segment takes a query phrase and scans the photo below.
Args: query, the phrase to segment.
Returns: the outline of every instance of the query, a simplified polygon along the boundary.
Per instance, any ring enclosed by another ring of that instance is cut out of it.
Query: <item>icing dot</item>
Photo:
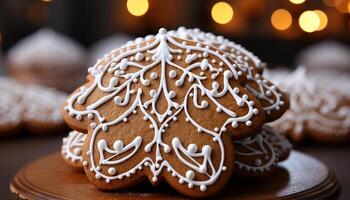
[[[157,182],[158,180],[158,178],[154,176],[152,179],[153,182]]]
[[[170,91],[169,93],[169,97],[172,98],[173,98],[177,95],[176,94],[174,91]]]
[[[188,149],[189,153],[193,153],[192,154],[196,152],[197,150],[197,145],[195,144],[189,144],[187,148],[187,151]]]
[[[175,78],[176,76],[176,71],[175,70],[171,70],[169,73],[169,77],[171,78]]]
[[[120,152],[122,150],[123,146],[123,142],[120,140],[116,140],[113,144],[113,148],[118,152]]]
[[[123,121],[126,122],[129,120],[127,118],[123,118]]]
[[[175,177],[176,175],[175,171],[174,173],[173,171],[172,176]]]
[[[180,60],[183,58],[179,55],[178,57],[177,55],[177,59]]]
[[[122,98],[120,96],[116,96],[114,99],[114,101],[116,104],[120,104],[122,102]]]
[[[181,177],[179,180],[180,185],[181,184],[185,183],[184,182],[184,181]]]
[[[262,161],[260,159],[256,159],[254,162],[255,166],[261,166],[262,165]]]
[[[194,172],[192,170],[188,170],[186,173],[186,178],[190,179],[188,180],[193,180],[195,176]]]
[[[96,123],[91,123],[90,126],[91,128],[95,128],[96,127]]]
[[[133,110],[133,114],[137,114],[137,110]]]
[[[152,89],[152,91],[151,89],[149,93],[151,97],[154,97],[156,94],[156,90]]]
[[[147,116],[144,116],[143,119],[145,121],[149,120],[148,119]]]
[[[219,130],[218,126],[217,128],[216,126],[214,129],[215,132],[218,132]]]
[[[108,177],[106,180],[106,183],[110,183],[110,179]]]
[[[152,129],[155,127],[151,124],[150,126],[149,124],[149,128]]]
[[[83,163],[83,167],[84,165],[85,167],[89,164],[88,163],[87,161],[83,161],[82,165]]]
[[[153,79],[154,80],[158,78],[158,74],[156,72],[152,72],[150,76],[152,80]]]
[[[116,169],[114,167],[110,167],[108,170],[108,172],[110,175],[114,175],[116,173]]]
[[[96,179],[100,179],[101,177],[101,176],[98,172],[95,176]]]
[[[188,183],[188,188],[193,188],[193,184],[192,183]]]
[[[178,80],[175,82],[175,86],[179,87],[182,86],[183,83],[179,80]]]
[[[93,119],[93,115],[94,114],[90,113],[87,115],[88,119],[91,119],[89,120]]]
[[[245,122],[246,126],[250,127],[250,125],[251,127],[253,123],[252,122],[252,121],[249,120]]]
[[[94,170],[94,168],[92,167],[88,170],[91,172],[95,171]]]
[[[216,110],[216,112],[221,112],[223,110],[219,107],[217,107]]]
[[[76,118],[76,119],[80,121],[81,119],[82,121],[82,116],[81,115],[77,115]]]
[[[253,111],[254,114],[258,114],[259,112],[260,111],[256,108],[254,108]]]
[[[233,121],[231,125],[232,125],[233,128],[237,128],[238,126],[238,125],[237,121]]]
[[[136,61],[142,61],[144,57],[145,56],[141,53],[137,53],[135,56]]]
[[[173,121],[177,121],[177,117],[173,117]]]
[[[150,81],[148,80],[144,80],[143,82],[142,80],[142,84],[145,86],[149,86],[150,85]]]
[[[198,127],[197,132],[202,132],[202,130],[203,129],[199,128]]]
[[[201,191],[204,192],[206,191],[207,187],[205,185],[201,185],[200,188]]]
[[[222,168],[223,171],[226,171],[227,169],[226,165],[225,167],[224,165]]]
[[[164,152],[166,153],[170,153],[170,149],[171,150],[169,146],[164,146]]]

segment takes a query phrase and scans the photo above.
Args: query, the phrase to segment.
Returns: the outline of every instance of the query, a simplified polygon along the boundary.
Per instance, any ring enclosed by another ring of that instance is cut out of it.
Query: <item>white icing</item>
[[[291,131],[297,135],[301,135],[307,133],[307,130],[314,130],[321,134],[334,135],[344,135],[350,133],[350,107],[343,103],[345,97],[333,87],[329,87],[314,79],[306,74],[305,68],[299,67],[292,75],[282,75],[282,72],[278,77],[272,76],[281,87],[289,91],[290,99],[290,108],[281,118],[270,124],[270,125],[284,133]]]
[[[67,137],[63,138],[63,142],[61,150],[61,154],[68,160],[74,163],[82,162],[82,149],[84,142],[86,138],[86,134],[81,133],[76,131],[70,131]],[[88,163],[84,161],[85,163],[82,164],[86,167]]]
[[[17,67],[52,67],[52,65],[57,63],[60,68],[69,67],[69,68],[76,67],[81,67],[81,62],[83,61],[85,54],[83,47],[74,41],[61,34],[50,29],[44,28],[26,38],[22,40],[12,48],[8,51],[8,57],[12,64]]]
[[[250,92],[259,99],[267,102],[267,105],[262,105],[267,114],[270,114],[274,111],[278,111],[284,103],[281,99],[281,94],[278,90],[273,84],[268,82],[265,78],[253,69],[263,66],[260,60],[253,54],[241,46],[221,36],[216,36],[212,33],[205,33],[198,29],[188,29],[181,27],[175,31],[170,31],[170,34],[185,39],[199,41],[203,42],[209,45],[213,45],[224,51],[233,59],[237,62],[238,66],[246,75],[249,81],[246,86],[249,92]],[[197,58],[196,54],[187,55],[186,62],[191,60]],[[253,62],[255,66],[250,66],[249,61]],[[215,64],[217,60],[213,59],[211,63]],[[258,89],[254,89],[253,85],[257,85]],[[219,66],[221,66],[224,64],[220,61]],[[208,55],[202,55],[205,57]]]
[[[89,153],[92,172],[96,173],[96,178],[104,178],[107,182],[128,177],[144,167],[148,167],[153,174],[152,181],[156,182],[164,169],[179,179],[179,183],[187,183],[190,189],[197,185],[202,192],[206,191],[207,187],[214,184],[223,172],[227,169],[224,165],[225,159],[225,151],[223,142],[221,138],[222,133],[226,131],[226,125],[237,127],[239,123],[252,125],[252,115],[257,114],[254,102],[249,100],[247,95],[241,92],[236,87],[232,88],[229,79],[239,79],[239,69],[224,56],[220,52],[198,45],[191,46],[180,42],[174,38],[164,29],[160,29],[159,34],[143,39],[137,39],[137,41],[148,41],[146,45],[139,45],[135,48],[123,47],[128,49],[109,61],[106,65],[100,68],[98,62],[89,72],[94,78],[89,87],[73,93],[67,101],[67,105],[65,109],[72,118],[78,115],[85,116],[94,115],[97,120],[89,125],[93,129],[88,153],[98,151],[100,156],[99,162],[95,163],[94,153]],[[154,139],[146,145],[144,149],[139,148],[143,141],[142,136],[138,136],[130,143],[124,147],[123,141],[117,140],[113,145],[113,150],[109,147],[104,139],[96,139],[100,131],[108,131],[108,126],[113,126],[124,121],[137,110],[144,115],[143,120],[150,123],[149,128],[154,130]],[[162,135],[166,133],[166,129],[172,121],[176,121],[178,115],[182,112],[186,115],[186,121],[202,132],[201,134],[208,134],[220,146],[220,152],[216,152],[216,156],[220,156],[220,162],[216,168],[212,162],[212,147],[205,144],[199,152],[195,143],[189,145],[188,149],[184,148],[179,138],[173,138],[171,145],[162,142]],[[213,130],[203,127],[191,117],[188,107],[190,97],[196,109],[206,109],[209,103],[204,100],[198,103],[198,97],[205,96],[216,106],[220,108],[221,112],[226,114],[227,118],[221,127],[217,127]],[[99,169],[100,166],[113,166],[122,163],[139,151],[151,152],[155,147],[155,156],[146,157],[128,171],[114,175],[102,173]],[[128,106],[125,112],[108,121],[102,116],[104,115],[96,110],[109,100],[114,100],[116,105],[122,107]],[[162,155],[167,153],[174,150],[179,160],[193,171],[185,175],[176,171]],[[225,96],[230,94],[239,107],[245,106],[248,111],[239,116],[234,112],[223,106],[217,99]],[[187,80],[191,85],[184,97],[179,101],[174,100],[176,93],[168,89],[167,76],[175,80],[175,86],[182,87]],[[85,110],[77,110],[73,107],[75,102],[83,104],[86,100],[96,89],[102,92],[106,95],[88,105]],[[217,57],[226,69],[217,69],[206,60],[190,52],[201,52]],[[136,78],[145,87],[149,87],[152,80],[157,79],[160,86],[156,89],[150,89],[148,94],[141,88],[135,88],[133,93],[131,88]],[[149,54],[151,60],[144,65],[127,58],[140,53]],[[123,80],[119,82],[113,81],[106,86],[101,83],[106,73],[114,74],[116,78]],[[180,66],[173,61],[174,56],[186,52],[186,66]],[[157,103],[161,94],[165,96],[166,102],[166,110],[161,113],[157,110]],[[206,180],[195,180],[196,176],[192,176],[192,172],[208,175]],[[208,72],[211,76],[199,75],[191,71],[198,68]],[[207,79],[213,80],[212,88],[206,88],[201,82]],[[219,92],[219,83],[215,80],[221,72],[223,77],[223,84]],[[128,151],[129,153],[122,158],[113,161],[110,159]],[[151,70],[156,67],[160,67],[160,74],[156,76]],[[112,157],[104,158],[104,152],[111,153]],[[151,80],[146,79],[145,74],[149,71]],[[203,158],[203,162],[199,163],[193,158]],[[139,70],[127,72],[129,67]],[[119,96],[122,91],[126,91],[123,97]],[[97,142],[97,151],[93,145]],[[150,99],[144,101],[145,96]],[[192,164],[187,159],[194,161]],[[181,156],[186,155],[186,159]]]

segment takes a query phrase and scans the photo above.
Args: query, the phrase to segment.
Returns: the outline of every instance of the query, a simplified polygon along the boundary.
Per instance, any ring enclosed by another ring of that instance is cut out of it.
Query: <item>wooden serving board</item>
[[[86,200],[135,199],[186,199],[186,197],[182,196],[165,184],[161,184],[159,188],[153,188],[148,182],[144,182],[132,189],[121,192],[105,192],[97,190],[87,179],[83,173],[75,171],[64,163],[59,153],[55,153],[41,158],[28,164],[19,171],[13,179],[9,187],[18,199],[81,199]],[[238,180],[234,177],[225,190],[215,197],[215,199],[237,199],[241,200],[262,199],[326,199],[334,196],[340,187],[333,172],[316,159],[294,150],[287,161],[283,162],[274,174],[268,178],[256,180]]]

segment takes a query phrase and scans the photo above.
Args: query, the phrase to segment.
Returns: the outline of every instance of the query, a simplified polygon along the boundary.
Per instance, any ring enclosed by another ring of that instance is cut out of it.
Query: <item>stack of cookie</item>
[[[62,112],[65,122],[74,129],[63,141],[62,150],[63,157],[71,166],[84,170],[87,177],[93,185],[102,190],[120,190],[132,187],[147,178],[155,187],[164,181],[180,193],[192,197],[207,197],[221,191],[234,175],[244,178],[262,177],[273,173],[279,162],[287,158],[291,149],[291,143],[264,124],[280,117],[288,107],[288,97],[262,75],[264,64],[254,55],[242,47],[224,38],[195,29],[180,28],[169,32],[161,28],[157,35],[150,35],[144,38],[139,38],[111,51],[88,70],[87,82],[72,93],[63,105]]]

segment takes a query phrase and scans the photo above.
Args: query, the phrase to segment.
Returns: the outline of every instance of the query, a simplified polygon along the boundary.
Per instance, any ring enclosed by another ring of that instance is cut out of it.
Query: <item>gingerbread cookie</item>
[[[276,167],[279,161],[279,155],[282,150],[281,146],[277,140],[273,140],[270,138],[276,136],[274,132],[269,128],[267,126],[263,126],[259,132],[254,136],[250,136],[243,139],[234,141],[234,148],[235,146],[234,155],[235,159],[234,163],[235,165],[235,169],[234,173],[239,176],[246,177],[260,177],[265,176],[271,174]]]
[[[317,141],[329,143],[334,142],[344,142],[349,140],[350,136],[350,108],[345,96],[343,95],[333,87],[329,87],[313,79],[306,74],[305,68],[299,67],[293,74],[285,76],[274,77],[278,81],[279,81],[282,87],[289,91],[291,100],[290,109],[279,119],[271,124],[276,130],[289,136],[296,142],[299,142],[307,136]]]
[[[189,41],[174,37],[164,29],[160,29],[157,35],[137,40],[133,43],[113,51],[88,70],[90,74],[88,82],[71,94],[64,105],[63,114],[65,120],[73,129],[88,132],[83,148],[83,162],[87,162],[84,169],[89,180],[97,187],[104,190],[119,190],[130,187],[146,178],[155,186],[164,181],[181,193],[194,197],[206,197],[220,191],[230,179],[233,169],[233,149],[232,138],[246,137],[259,129],[264,121],[264,111],[258,100],[244,88],[245,74],[237,67],[237,63],[222,52],[213,47],[197,41]]]
[[[261,132],[264,138],[269,142],[276,148],[279,160],[279,162],[283,161],[288,159],[289,156],[293,146],[292,145],[287,138],[282,135],[281,134],[276,132],[273,128],[267,125],[265,125],[261,128]]]
[[[4,78],[0,78],[0,86],[2,93],[0,99],[1,103],[0,107],[3,114],[1,115],[0,132],[6,134],[24,128],[31,133],[36,134],[56,134],[67,129],[63,121],[60,111],[60,106],[66,97],[65,94],[56,90],[44,87],[32,85],[22,85],[8,78]]]
[[[72,92],[71,91],[84,81],[83,73],[86,69],[85,64],[86,57],[84,48],[76,42],[57,32],[50,29],[44,28],[23,39],[20,42],[10,49],[7,55],[7,65],[9,74],[16,80],[26,84],[37,84],[56,88],[60,90]]]
[[[77,169],[82,170],[83,170],[83,164],[87,164],[87,162],[83,163],[82,158],[82,150],[83,146],[86,136],[87,135],[76,131],[70,131],[67,137],[64,137],[63,140],[61,150],[61,154],[64,160],[71,166]]]
[[[263,65],[261,61],[253,54],[240,45],[237,44],[221,36],[217,36],[211,33],[205,33],[198,29],[188,29],[181,27],[176,31],[172,31],[171,34],[186,39],[204,42],[205,43],[216,47],[223,51],[229,56],[234,59],[240,69],[246,74],[248,81],[246,87],[247,90],[260,100],[267,115],[267,121],[273,121],[279,118],[288,108],[289,103],[287,95],[282,92],[278,87],[265,78],[262,74]]]

